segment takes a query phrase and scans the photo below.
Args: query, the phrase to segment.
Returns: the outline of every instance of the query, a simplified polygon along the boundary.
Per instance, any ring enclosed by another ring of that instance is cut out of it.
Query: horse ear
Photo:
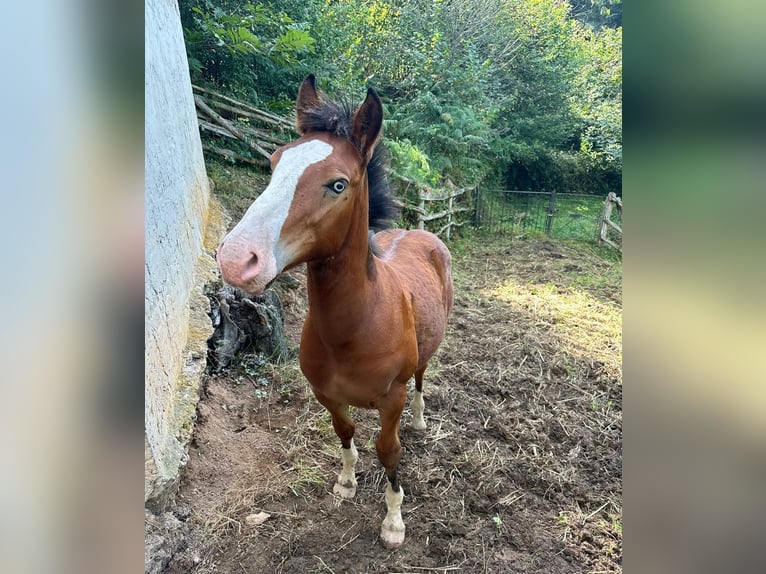
[[[372,88],[368,88],[366,99],[354,115],[353,124],[352,141],[357,147],[364,158],[369,161],[381,131],[383,115],[382,103],[378,95]]]
[[[319,103],[319,96],[316,87],[314,74],[310,74],[302,83],[299,89],[296,104],[296,128],[300,134],[305,134],[309,128],[309,124],[307,116],[307,111],[316,107]]]

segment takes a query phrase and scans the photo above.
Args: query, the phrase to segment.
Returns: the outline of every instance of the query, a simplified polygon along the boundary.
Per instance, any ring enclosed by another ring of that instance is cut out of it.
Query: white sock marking
[[[387,514],[381,526],[381,539],[384,546],[390,549],[397,548],[403,543],[405,535],[405,526],[402,519],[401,512],[401,507],[403,502],[404,494],[403,490],[400,485],[399,492],[394,492],[391,486],[391,483],[387,481],[387,486],[385,494],[385,499],[387,507]]]
[[[337,479],[337,481],[333,488],[334,493],[346,499],[353,498],[356,489],[357,483],[355,476],[355,465],[358,459],[358,453],[352,438],[351,444],[349,449],[341,448],[341,455],[343,463],[343,468]]]
[[[423,430],[427,427],[424,418],[424,401],[422,396],[422,392],[416,391],[411,403],[411,407],[413,416],[412,423],[412,428],[419,430]]]

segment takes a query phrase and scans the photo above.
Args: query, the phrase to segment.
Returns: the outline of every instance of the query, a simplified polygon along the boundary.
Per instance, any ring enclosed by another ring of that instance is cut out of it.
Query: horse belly
[[[403,379],[405,383],[414,371],[414,366],[409,373],[402,373],[400,367],[393,367],[389,364],[371,368],[361,368],[361,366],[350,363],[338,369],[316,385],[309,380],[313,387],[327,397],[340,403],[362,408],[376,408],[382,399],[388,395],[392,386]]]
[[[446,329],[446,314],[442,313],[443,316],[439,316],[438,311],[437,314],[431,317],[426,322],[421,316],[421,321],[418,327],[418,364],[417,369],[424,367],[437,351],[444,337]]]
[[[373,354],[348,352],[340,354],[323,350],[320,354],[305,341],[301,348],[300,361],[302,370],[313,389],[333,401],[362,408],[376,408],[381,399],[385,397],[397,381],[406,383],[416,368],[414,340],[410,352],[382,351]]]

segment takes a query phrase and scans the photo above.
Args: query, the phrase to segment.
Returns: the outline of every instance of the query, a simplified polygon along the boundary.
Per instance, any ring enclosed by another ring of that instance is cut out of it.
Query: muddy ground
[[[484,239],[457,243],[453,248],[456,295],[447,337],[425,376],[426,432],[409,429],[410,408],[403,415],[401,481],[406,495],[403,510],[407,538],[402,548],[393,552],[382,548],[377,534],[384,515],[384,474],[375,456],[374,441],[379,427],[375,412],[355,410],[359,454],[357,495],[352,501],[339,500],[331,490],[340,467],[339,444],[325,412],[315,401],[294,360],[280,366],[263,365],[253,356],[226,374],[208,376],[198,411],[198,422],[175,513],[189,533],[165,570],[169,573],[363,573],[422,572],[551,573],[621,572],[621,264],[590,247],[526,238]],[[304,289],[293,285],[282,289],[286,328],[295,352],[306,305]]]

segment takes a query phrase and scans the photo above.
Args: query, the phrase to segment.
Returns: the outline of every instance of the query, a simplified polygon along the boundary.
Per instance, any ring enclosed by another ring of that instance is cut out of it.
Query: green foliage
[[[543,190],[571,190],[603,193],[621,190],[621,28],[594,30],[572,18],[569,3],[557,0],[529,0],[504,4],[498,15],[498,23],[508,36],[516,39],[512,59],[500,68],[503,84],[512,88],[503,99],[504,128],[507,136],[504,146],[508,159],[505,183],[509,188]]]
[[[296,77],[305,72],[301,63],[309,55],[314,52],[316,41],[305,29],[305,24],[297,22],[283,10],[260,3],[244,3],[233,0],[179,0],[179,4],[190,67],[193,81],[214,85],[225,88],[232,93],[257,99],[259,94],[266,100],[283,95],[287,77],[291,76],[290,71],[297,71]]]
[[[385,134],[397,173],[433,187],[448,178],[459,186],[487,185],[520,189],[596,192],[621,191],[622,153],[622,41],[621,0],[281,0],[245,3],[234,0],[179,0],[194,80],[213,84],[282,112],[292,111],[298,84],[308,72],[315,72],[321,87],[335,96],[345,95],[350,102],[357,102],[368,84],[377,88],[386,107]]]
[[[391,138],[387,138],[384,143],[391,153],[392,160],[392,164],[396,173],[414,181],[421,183],[429,183],[434,184],[437,180],[437,173],[431,169],[428,157],[418,148],[407,139],[399,140]]]
[[[599,161],[597,156],[602,155],[603,161],[610,162],[621,168],[622,156],[622,119],[621,115],[622,103],[622,69],[621,62],[622,28],[616,30],[606,29],[583,40],[584,48],[588,56],[580,71],[576,86],[581,95],[575,105],[581,116],[583,126],[580,151],[587,155],[596,156],[593,161]]]
[[[602,27],[618,28],[622,26],[622,0],[568,0],[572,6],[572,16],[582,22],[597,28]]]

